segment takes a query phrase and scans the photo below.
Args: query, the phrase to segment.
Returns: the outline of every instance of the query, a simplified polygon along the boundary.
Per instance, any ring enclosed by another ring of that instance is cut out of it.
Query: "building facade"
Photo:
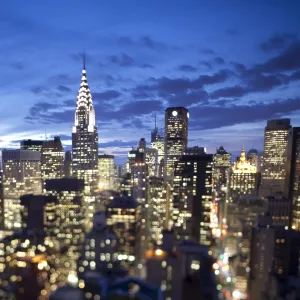
[[[180,158],[187,146],[188,140],[188,125],[189,113],[187,108],[181,107],[170,107],[165,110],[165,160],[164,158],[165,166],[165,171],[164,171],[166,179],[171,179],[174,174],[174,165]]]
[[[287,152],[288,138],[288,132],[291,127],[290,123],[290,119],[276,119],[272,120],[268,120],[267,125],[265,128],[264,143],[264,150],[262,164],[262,178],[260,192],[262,196],[266,196],[273,195],[276,193],[283,193],[284,189],[286,172]]]
[[[103,154],[98,156],[99,179],[99,189],[102,190],[114,190],[115,188],[115,168],[114,155]]]
[[[2,150],[3,179],[4,212],[4,224],[6,229],[19,229],[23,227],[21,217],[22,207],[20,203],[20,196],[27,194],[42,194],[41,161],[41,155],[39,151],[25,150]]]

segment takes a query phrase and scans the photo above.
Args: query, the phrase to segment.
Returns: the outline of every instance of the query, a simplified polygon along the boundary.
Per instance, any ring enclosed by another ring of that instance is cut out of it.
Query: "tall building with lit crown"
[[[43,181],[47,180],[48,179],[58,179],[64,177],[64,150],[61,142],[60,137],[54,137],[54,139],[49,141],[45,141],[43,144],[41,151],[41,165],[42,177]]]
[[[114,190],[115,188],[115,168],[114,155],[103,154],[98,156],[99,179],[99,188],[102,190]]]
[[[42,194],[41,164],[41,155],[38,151],[24,150],[3,150],[2,153],[3,179],[4,210],[4,226],[8,229],[19,229],[22,227],[21,214],[22,207],[20,203],[20,196],[27,194]]]
[[[165,160],[164,158],[165,166],[165,175],[166,179],[172,179],[174,170],[174,165],[180,158],[184,151],[187,146],[188,140],[188,122],[189,114],[188,110],[184,107],[170,107],[165,110]]]
[[[75,123],[72,130],[72,170],[73,176],[79,179],[83,179],[85,184],[85,195],[86,193],[85,201],[88,208],[87,212],[88,219],[92,219],[94,211],[93,210],[94,194],[98,186],[98,131],[95,120],[95,111],[93,105],[92,96],[88,84],[86,75],[85,62],[84,63],[80,87],[77,98],[77,102],[75,114]]]
[[[164,139],[163,135],[159,133],[158,127],[156,125],[156,118],[155,121],[155,128],[152,130],[151,135],[151,148],[156,149],[157,153],[157,174],[154,174],[159,177],[163,177],[163,171],[164,165],[163,167],[164,162],[165,148]]]
[[[300,231],[300,127],[294,127],[289,129],[288,135],[288,139],[287,162],[286,167],[285,190],[284,195],[291,201],[290,206],[291,210],[290,219],[290,227],[295,230]]]
[[[285,166],[287,161],[287,152],[288,136],[288,132],[291,127],[290,123],[290,119],[275,119],[273,120],[268,120],[267,125],[265,128],[264,145],[264,150],[262,164],[262,178],[260,192],[262,196],[268,196],[277,193],[282,193],[284,189],[286,170]]]
[[[196,147],[191,148],[187,148],[179,161],[175,164],[174,177],[174,187],[173,214],[176,236],[177,239],[188,239],[192,238],[203,245],[211,245],[211,231],[210,227],[211,223],[212,196],[213,184],[213,179],[212,175],[213,169],[213,155],[204,153],[204,148]]]
[[[255,196],[258,191],[258,175],[257,168],[254,166],[247,160],[244,148],[243,148],[240,156],[235,163],[233,167],[229,169],[228,179],[227,196],[227,200],[230,202],[234,201],[241,196],[246,195],[250,195]]]

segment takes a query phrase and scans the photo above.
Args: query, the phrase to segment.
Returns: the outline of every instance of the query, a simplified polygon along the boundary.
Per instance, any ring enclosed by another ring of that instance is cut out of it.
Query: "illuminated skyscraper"
[[[180,158],[184,151],[187,146],[188,138],[188,123],[189,113],[187,108],[181,107],[170,107],[165,110],[165,160],[164,158],[165,166],[165,173],[166,179],[170,179],[173,177],[174,169],[174,165]]]
[[[203,245],[211,245],[211,234],[210,223],[211,219],[213,179],[212,177],[213,167],[213,155],[204,153],[204,148],[196,147],[191,148],[187,148],[179,161],[175,164],[174,179],[174,193],[173,216],[177,239],[187,239],[192,238]]]
[[[155,127],[153,131],[151,133],[151,148],[156,149],[157,153],[157,172],[156,176],[161,177],[163,177],[163,171],[164,165],[163,167],[164,161],[165,149],[164,138],[162,134],[160,134],[158,129],[156,125],[156,117],[155,119]]]
[[[288,132],[291,127],[290,123],[290,119],[276,119],[274,120],[269,120],[265,128],[264,147],[264,151],[262,165],[262,179],[260,192],[262,196],[268,196],[277,193],[282,193],[284,190],[285,179],[286,173],[287,149],[288,137]]]
[[[85,188],[85,195],[84,200],[86,208],[85,210],[86,216],[86,226],[89,227],[92,225],[92,220],[95,210],[94,206],[95,200],[95,195],[99,184],[98,179],[99,175],[98,164],[98,131],[95,120],[95,112],[91,95],[87,80],[85,66],[85,61],[84,63],[80,87],[77,98],[77,102],[75,114],[75,123],[72,130],[72,176],[84,180]]]
[[[137,147],[138,152],[139,152],[143,153],[144,157],[144,161],[147,166],[147,171],[149,176],[156,176],[157,172],[157,162],[158,154],[156,149],[146,147],[146,142],[145,138],[141,138],[139,142],[138,149]]]
[[[291,228],[300,231],[300,127],[294,127],[289,130],[288,137],[288,144],[287,159],[286,172],[285,191],[285,195],[291,202],[291,218],[290,222]]]
[[[214,181],[216,185],[216,186],[221,187],[222,185],[226,185],[227,179],[227,172],[229,168],[231,165],[231,154],[227,153],[223,146],[220,146],[217,150],[216,154],[214,154]]]
[[[71,151],[67,151],[65,152],[64,167],[64,177],[69,178],[71,177],[72,173],[72,158]]]
[[[35,140],[27,139],[29,140],[24,140],[20,142],[20,149],[23,150],[30,150],[37,151],[41,152],[41,151],[44,141],[40,140]]]
[[[99,179],[99,189],[104,190],[114,190],[115,188],[115,170],[114,155],[110,155],[104,154],[98,156]]]
[[[42,178],[44,182],[48,179],[58,179],[64,177],[64,150],[61,142],[60,137],[54,137],[54,139],[49,141],[45,141],[43,144],[41,151],[41,164]]]
[[[233,202],[243,195],[249,195],[256,196],[258,191],[258,175],[257,168],[254,166],[247,160],[245,152],[243,148],[240,156],[235,163],[233,167],[229,169],[227,192],[227,199],[229,202]]]
[[[136,274],[138,268],[140,268],[139,264],[141,260],[141,242],[140,229],[142,220],[141,219],[141,205],[136,201],[132,198],[128,197],[116,197],[107,207],[106,213],[107,219],[107,225],[111,227],[114,233],[116,234],[119,245],[118,256],[122,266],[129,270],[129,274]]]
[[[61,179],[51,179],[46,181],[45,185],[46,195],[56,197],[57,201],[53,203],[48,203],[45,209],[46,221],[45,225],[48,230],[48,234],[54,237],[59,243],[62,251],[66,250],[65,258],[65,262],[61,264],[61,276],[67,278],[68,272],[76,272],[76,262],[80,255],[80,251],[84,236],[84,205],[83,200],[84,188],[84,184],[83,180],[75,178],[63,178]]]
[[[18,229],[22,228],[21,213],[22,208],[20,202],[20,196],[27,194],[42,194],[41,164],[41,155],[38,151],[24,150],[3,150],[2,153],[3,177],[4,210],[4,224],[7,229]]]

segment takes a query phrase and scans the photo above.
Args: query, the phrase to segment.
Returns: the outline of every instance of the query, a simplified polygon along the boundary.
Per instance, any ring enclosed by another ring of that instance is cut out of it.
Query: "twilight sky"
[[[115,0],[105,1],[53,0],[49,1],[31,0],[2,0],[0,12],[0,97],[1,105],[0,148],[19,147],[19,141],[27,138],[42,139],[46,136],[60,135],[67,149],[71,144],[71,128],[73,124],[77,93],[80,82],[82,65],[80,55],[84,50],[87,54],[87,75],[94,102],[99,133],[100,151],[116,154],[118,163],[123,161],[128,151],[142,137],[150,141],[150,131],[154,125],[154,112],[156,112],[160,128],[164,122],[164,109],[169,106],[186,106],[190,109],[189,145],[205,146],[211,154],[221,144],[230,152],[237,153],[241,147],[263,149],[263,131],[267,118],[290,117],[294,126],[300,126],[300,0],[283,1],[269,0],[240,1],[158,0]]]

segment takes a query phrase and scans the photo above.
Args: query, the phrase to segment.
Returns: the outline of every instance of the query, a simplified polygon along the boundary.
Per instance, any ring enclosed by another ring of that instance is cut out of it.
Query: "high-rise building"
[[[204,153],[204,148],[196,147],[191,148],[187,148],[182,156],[175,165],[174,178],[174,190],[173,213],[173,217],[177,239],[187,239],[192,238],[203,245],[211,245],[211,231],[210,227],[211,223],[211,217],[213,181],[212,175],[213,169],[213,155]]]
[[[163,135],[159,133],[158,127],[156,125],[156,117],[155,119],[155,126],[151,133],[151,148],[155,149],[157,152],[157,174],[154,174],[159,177],[163,177],[163,171],[164,165],[163,167],[165,151],[164,137]]]
[[[48,179],[58,179],[64,177],[64,150],[61,142],[60,137],[54,137],[54,139],[49,141],[45,141],[43,144],[41,151],[41,164],[42,178],[44,182]]]
[[[229,202],[235,201],[237,199],[241,196],[245,195],[249,195],[256,196],[258,191],[259,182],[259,178],[257,170],[255,166],[251,165],[251,163],[247,160],[244,148],[243,148],[240,156],[235,163],[233,167],[229,169],[228,177],[227,198]]]
[[[94,215],[93,226],[91,231],[85,235],[83,246],[81,251],[81,255],[78,261],[78,267],[79,277],[82,277],[86,272],[90,271],[94,271],[106,273],[110,270],[111,271],[116,267],[118,260],[118,242],[116,237],[110,229],[106,224],[106,218],[104,212],[98,212]]]
[[[231,154],[226,151],[223,146],[220,146],[214,155],[214,174],[213,172],[214,178],[214,182],[216,186],[219,186],[226,185],[227,179],[227,172],[229,168],[231,165]]]
[[[85,198],[87,219],[91,221],[94,211],[93,205],[95,192],[98,187],[98,131],[95,120],[95,111],[93,105],[92,96],[88,84],[86,73],[85,64],[84,62],[80,87],[77,98],[77,102],[75,114],[75,123],[72,130],[72,172],[74,177],[84,180],[86,197]]]
[[[284,188],[286,172],[287,153],[288,135],[289,130],[291,127],[290,123],[290,119],[275,119],[273,120],[268,120],[267,125],[265,128],[264,145],[264,150],[262,164],[262,176],[260,192],[262,196],[267,196],[272,195],[276,193],[280,193],[284,192]]]
[[[285,195],[291,202],[291,215],[290,224],[291,228],[296,229],[294,230],[300,231],[300,127],[294,127],[289,129],[288,136],[288,144],[287,157],[286,172],[285,191]]]
[[[64,177],[69,178],[71,177],[72,173],[72,158],[71,151],[67,151],[65,152],[64,167]]]
[[[103,154],[98,156],[99,179],[99,189],[102,190],[114,190],[115,188],[115,168],[114,155]]]
[[[148,187],[148,215],[149,229],[150,241],[154,244],[160,245],[162,242],[162,233],[164,228],[167,228],[167,223],[169,211],[169,208],[167,204],[166,192],[166,185],[164,182],[163,178],[154,177],[150,177]]]
[[[260,153],[255,149],[250,149],[247,154],[247,159],[250,163],[252,165],[256,167],[258,172],[262,171],[261,170],[261,167],[262,153]]]
[[[60,179],[54,179],[46,180],[45,187],[45,191],[46,195],[53,196],[57,199],[55,203],[48,203],[45,209],[45,218],[46,220],[45,225],[48,230],[48,234],[54,237],[60,244],[61,251],[65,251],[65,256],[62,260],[61,267],[61,279],[62,281],[66,280],[69,273],[76,271],[76,262],[80,255],[80,251],[84,236],[84,205],[83,201],[84,189],[84,182],[82,179],[72,178],[64,178]]]
[[[41,151],[44,141],[40,140],[35,140],[27,139],[29,140],[24,140],[20,142],[20,149],[23,150],[30,150],[37,151],[41,152]]]
[[[187,146],[188,140],[188,123],[189,113],[187,108],[181,107],[170,107],[165,110],[165,157],[164,161],[165,165],[165,172],[166,179],[172,178],[174,174],[174,165],[180,158]]]
[[[110,226],[113,231],[116,235],[119,243],[118,257],[121,262],[121,266],[128,269],[129,273],[133,274],[137,273],[137,268],[141,268],[140,262],[142,254],[140,249],[141,249],[140,231],[141,225],[141,205],[137,201],[132,198],[128,197],[115,197],[111,203],[107,207],[106,211],[107,221],[107,225]]]
[[[3,177],[4,210],[4,224],[7,229],[20,229],[22,226],[21,213],[22,207],[20,203],[20,196],[27,194],[42,194],[41,164],[41,155],[39,151],[25,150],[3,150],[2,153]]]
[[[157,150],[153,148],[149,148],[146,146],[146,142],[145,138],[141,138],[137,149],[138,152],[143,153],[143,157],[144,161],[147,166],[147,170],[148,176],[156,176],[157,172],[157,159],[158,157]]]

